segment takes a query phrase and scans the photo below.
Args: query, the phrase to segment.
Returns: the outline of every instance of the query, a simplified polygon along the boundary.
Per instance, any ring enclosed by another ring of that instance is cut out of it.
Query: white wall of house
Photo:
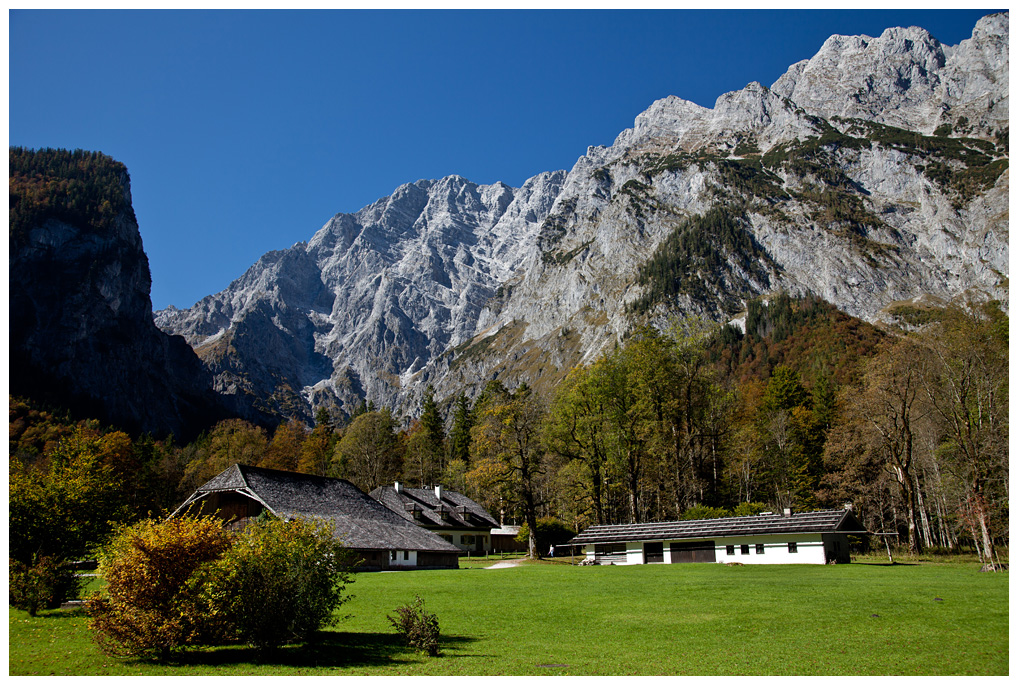
[[[721,538],[715,540],[716,561],[720,563],[765,564],[826,564],[824,545],[821,534],[788,534],[780,535]],[[763,553],[758,553],[758,544],[763,545]],[[795,543],[795,553],[789,544]],[[732,553],[728,552],[731,545]]]
[[[389,563],[390,567],[417,567],[417,551],[411,550],[396,550],[390,552],[390,558]]]
[[[727,537],[714,537],[706,540],[714,540],[715,563],[770,564],[826,564],[825,545],[829,548],[828,557],[834,557],[834,537],[824,537],[819,534],[785,534],[761,536]],[[644,563],[644,545],[647,541],[636,541],[626,543],[625,562],[618,561],[614,564],[636,565]],[[663,552],[663,563],[668,564],[672,563],[670,546],[673,540],[666,540],[662,542]],[[587,545],[584,550],[586,558],[591,561],[595,561],[595,545]],[[683,539],[675,542],[690,543],[695,542],[688,539]],[[763,552],[758,552],[758,545],[763,546]],[[730,545],[733,553],[728,553]]]

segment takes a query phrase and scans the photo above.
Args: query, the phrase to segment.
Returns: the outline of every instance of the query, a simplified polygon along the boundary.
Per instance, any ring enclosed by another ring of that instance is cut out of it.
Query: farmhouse
[[[631,565],[635,564],[708,562],[754,564],[825,564],[830,562],[845,563],[850,562],[848,534],[862,535],[868,533],[849,509],[792,514],[788,509],[782,514],[764,513],[756,516],[620,525],[604,525],[589,527],[570,541],[567,545],[583,547],[588,561],[597,564]]]
[[[492,548],[492,529],[499,526],[498,522],[478,503],[460,493],[444,490],[442,486],[421,489],[407,488],[397,481],[393,486],[380,487],[370,492],[371,496],[406,520],[433,532],[462,551],[489,552]]]
[[[234,527],[242,526],[251,518],[267,512],[284,519],[326,519],[333,527],[334,535],[362,558],[361,570],[425,568],[458,568],[459,549],[436,535],[416,525],[390,510],[346,480],[234,464],[201,486],[171,516],[185,512],[201,515],[217,515]]]

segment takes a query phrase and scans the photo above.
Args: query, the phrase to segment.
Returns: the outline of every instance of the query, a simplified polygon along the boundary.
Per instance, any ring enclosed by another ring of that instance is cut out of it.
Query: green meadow
[[[25,612],[10,610],[10,675],[827,675],[1008,675],[1008,573],[981,573],[977,564],[855,564],[832,566],[786,566],[662,565],[623,567],[585,567],[548,563],[527,563],[510,569],[485,569],[480,560],[461,570],[362,573],[349,588],[354,598],[340,608],[338,623],[311,644],[261,655],[241,646],[182,652],[172,664],[117,660],[104,656],[93,643],[81,610],[55,610],[31,619]],[[442,655],[433,659],[403,646],[385,617],[417,594],[438,617],[442,633]]]

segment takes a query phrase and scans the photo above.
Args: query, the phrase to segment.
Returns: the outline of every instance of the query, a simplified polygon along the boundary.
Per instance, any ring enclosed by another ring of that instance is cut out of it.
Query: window
[[[474,545],[476,537],[473,535],[461,535],[461,543],[464,545]]]
[[[733,545],[727,545],[726,548],[726,555],[727,555],[731,556],[735,554],[735,546]]]
[[[610,544],[595,544],[594,549],[595,556],[600,562],[607,563],[617,563],[622,564],[626,562],[627,558],[627,551],[625,543],[614,543]]]
[[[788,542],[788,552],[791,553],[797,553],[797,543],[795,542]]]
[[[741,547],[741,555],[749,555],[749,544],[742,544]]]
[[[765,550],[764,549],[765,547],[763,543],[757,543],[755,547],[756,547],[756,554],[761,555],[759,554],[764,554]]]
[[[390,550],[390,557],[391,561],[396,561],[397,557],[397,552],[396,550],[392,550],[391,552]]]
[[[403,554],[403,559],[406,561],[410,560],[409,559],[409,551],[404,551]]]
[[[453,543],[453,536],[450,534],[440,534],[440,537],[444,539],[446,541],[450,543]]]

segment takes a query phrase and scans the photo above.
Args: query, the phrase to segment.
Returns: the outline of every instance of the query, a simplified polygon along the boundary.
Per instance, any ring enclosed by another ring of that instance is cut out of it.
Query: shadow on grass
[[[407,645],[397,633],[357,633],[337,631],[318,631],[307,643],[260,651],[244,645],[235,645],[197,648],[175,652],[167,662],[160,663],[147,660],[127,659],[126,663],[149,664],[164,664],[168,666],[214,667],[247,664],[298,667],[373,667],[413,662],[429,658]],[[58,623],[89,619],[83,606],[41,610],[35,618],[47,622]],[[440,649],[445,656],[449,651],[461,649],[475,642],[474,638],[466,636],[440,635]],[[455,657],[465,657],[458,653]]]
[[[178,666],[215,666],[245,664],[277,665],[291,667],[374,667],[425,659],[424,655],[407,646],[396,633],[354,633],[325,631],[318,633],[306,644],[262,651],[245,646],[235,646],[185,651],[175,654],[167,664]],[[476,639],[459,636],[442,636],[440,640],[441,649],[445,651],[455,647],[472,643]]]

